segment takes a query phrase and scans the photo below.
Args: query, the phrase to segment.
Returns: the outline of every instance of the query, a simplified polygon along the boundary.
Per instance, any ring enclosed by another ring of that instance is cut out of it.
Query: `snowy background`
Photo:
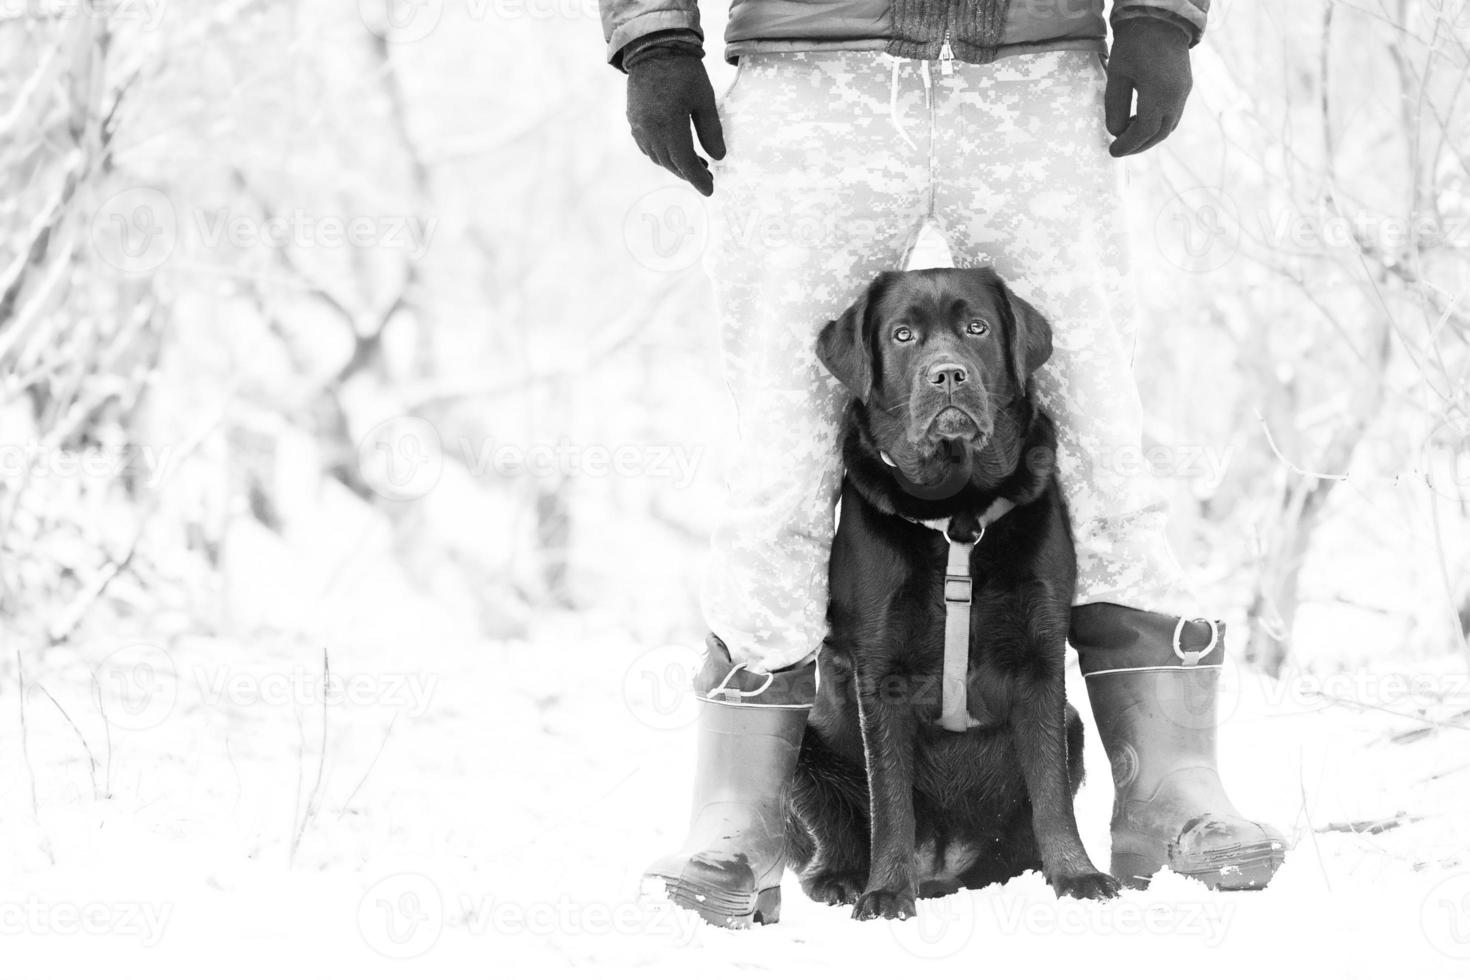
[[[1152,421],[1145,460],[1175,493],[1177,548],[1231,628],[1221,767],[1241,809],[1286,829],[1295,849],[1270,891],[1221,897],[1176,877],[1107,905],[1057,901],[1036,878],[922,904],[917,923],[857,923],[788,889],[781,925],[732,936],[639,899],[637,872],[681,836],[692,767],[690,672],[702,633],[694,593],[732,421],[713,348],[702,202],[642,159],[626,135],[621,77],[605,67],[593,0],[431,0],[358,3],[0,0],[0,836],[0,976],[520,976],[579,968],[644,977],[810,974],[819,968],[1219,975],[1454,976],[1470,968],[1470,405],[1469,3],[1464,0],[1306,0],[1286,6],[1218,0],[1186,123],[1161,150],[1127,164],[1146,317],[1138,367]],[[1108,769],[1094,737],[1078,811],[1093,858],[1107,859]],[[717,91],[732,77],[710,44]],[[718,36],[724,10],[706,5],[706,28]]]

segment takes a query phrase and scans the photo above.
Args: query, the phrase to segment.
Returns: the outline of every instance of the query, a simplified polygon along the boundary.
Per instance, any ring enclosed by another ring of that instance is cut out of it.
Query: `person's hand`
[[[1156,18],[1139,17],[1118,23],[1108,64],[1105,97],[1105,119],[1108,132],[1116,138],[1110,147],[1111,156],[1120,158],[1148,150],[1168,137],[1179,123],[1192,83],[1188,36],[1183,29]],[[1131,114],[1134,91],[1138,94],[1136,114]]]
[[[713,194],[713,180],[707,161],[696,152],[691,135],[691,123],[704,150],[715,160],[723,159],[726,150],[712,86],[701,59],[691,54],[673,51],[651,51],[628,68],[627,113],[633,136],[640,150],[652,160],[688,182],[707,198]]]

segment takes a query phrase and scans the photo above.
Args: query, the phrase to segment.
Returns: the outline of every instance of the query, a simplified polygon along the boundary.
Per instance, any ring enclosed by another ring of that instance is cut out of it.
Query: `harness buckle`
[[[952,603],[968,605],[972,603],[973,581],[970,576],[946,574],[945,579],[944,598],[946,603]]]

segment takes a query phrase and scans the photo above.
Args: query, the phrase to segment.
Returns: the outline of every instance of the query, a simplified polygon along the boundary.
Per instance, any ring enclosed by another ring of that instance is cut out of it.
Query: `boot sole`
[[[1200,881],[1213,890],[1228,891],[1260,890],[1268,885],[1285,860],[1285,846],[1279,841],[1267,840],[1206,851],[1195,858],[1169,862],[1163,849],[1157,846],[1124,850],[1115,849],[1112,856],[1111,873],[1126,886],[1146,890],[1154,874],[1166,866],[1176,873]]]
[[[666,896],[677,906],[695,912],[706,922],[717,927],[733,929],[746,929],[753,925],[773,925],[779,922],[781,906],[781,890],[779,885],[763,889],[756,893],[737,892],[711,887],[707,884],[678,877],[657,875],[647,877],[645,881],[662,883]]]

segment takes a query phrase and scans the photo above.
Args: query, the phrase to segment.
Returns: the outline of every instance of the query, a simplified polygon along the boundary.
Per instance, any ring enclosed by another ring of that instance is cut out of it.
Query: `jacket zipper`
[[[951,44],[951,29],[946,28],[939,54],[941,72],[942,76],[951,76],[954,72],[954,54]]]

